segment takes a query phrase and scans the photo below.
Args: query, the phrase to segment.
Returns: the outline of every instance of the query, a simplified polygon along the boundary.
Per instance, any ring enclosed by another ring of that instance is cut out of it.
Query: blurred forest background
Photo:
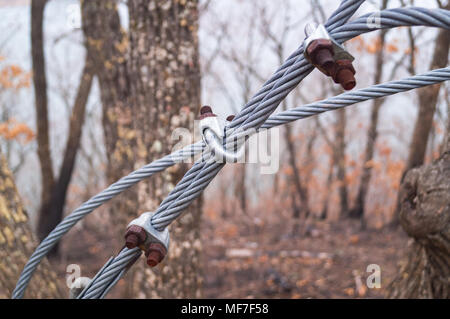
[[[122,176],[170,152],[176,142],[170,138],[174,128],[183,127],[193,130],[201,105],[208,104],[222,119],[239,111],[277,67],[302,43],[306,22],[322,23],[339,6],[339,0],[200,0],[121,0],[0,1],[0,153],[0,298],[9,297],[26,260],[36,246],[66,214]],[[172,243],[168,257],[154,269],[148,268],[142,258],[109,295],[118,298],[230,297],[309,298],[449,297],[450,232],[449,225],[449,149],[450,114],[449,83],[442,84],[363,103],[283,126],[280,132],[280,168],[276,174],[260,175],[260,164],[228,164],[196,203],[171,228]],[[127,224],[142,212],[154,210],[189,167],[185,163],[149,179],[102,206],[73,228],[38,271],[28,292],[28,297],[67,297],[66,266],[78,263],[82,276],[92,277],[108,258],[120,249]],[[346,48],[355,56],[357,88],[448,66],[449,31],[418,27],[372,32],[349,41]],[[411,186],[430,175],[426,167],[445,167],[437,206],[427,205],[428,213],[440,216],[419,219],[420,226],[409,227],[404,202],[418,203],[409,188],[399,194],[402,183]],[[280,104],[280,111],[341,93],[341,88],[316,70]],[[410,5],[450,9],[446,1],[382,0],[363,3],[357,15],[383,9]],[[381,288],[369,288],[366,284],[371,263],[381,268]]]

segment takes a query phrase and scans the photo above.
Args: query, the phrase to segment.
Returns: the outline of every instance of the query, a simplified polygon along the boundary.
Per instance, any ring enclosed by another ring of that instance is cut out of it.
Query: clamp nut
[[[327,39],[316,39],[311,42],[308,46],[306,50],[309,58],[312,64],[318,68],[324,73],[328,76],[333,75],[335,67],[334,54],[333,44],[331,40]]]
[[[129,249],[137,247],[143,251],[144,251],[147,257],[147,264],[152,267],[156,266],[164,257],[168,253],[170,237],[167,227],[160,231],[152,225],[152,221],[153,212],[145,212],[131,222],[128,226],[126,236],[126,245]]]
[[[333,75],[333,79],[335,83],[339,83],[345,90],[349,90],[353,89],[356,85],[356,81],[354,76],[356,72],[350,60],[340,60],[336,61],[336,67],[335,71]]]
[[[158,264],[163,260],[167,253],[167,251],[164,246],[159,243],[151,243],[148,248],[145,255],[146,255],[147,259],[147,263],[150,267],[154,267]]]
[[[210,106],[204,105],[206,106],[202,106],[200,110],[200,117],[199,119],[201,120],[207,117],[216,117],[216,115],[212,112],[212,108]]]
[[[212,112],[212,108],[209,106],[203,106],[200,110],[200,118],[199,116],[200,121],[199,125],[201,134],[205,139],[204,134],[206,129],[208,129],[212,130],[215,134],[217,136],[221,138],[223,137],[223,131],[224,129],[222,124],[221,124],[217,115]]]
[[[136,225],[131,225],[127,230],[125,237],[126,242],[125,244],[127,248],[131,249],[137,247],[141,245],[145,242],[147,238],[147,234],[145,230],[141,227]]]

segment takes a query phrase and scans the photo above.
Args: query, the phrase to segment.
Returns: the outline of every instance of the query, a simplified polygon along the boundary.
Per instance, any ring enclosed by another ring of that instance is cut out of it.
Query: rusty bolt
[[[226,122],[227,121],[231,122],[235,117],[235,115],[230,115],[226,118]]]
[[[209,106],[202,106],[200,110],[200,120],[207,117],[211,117],[216,116],[212,111],[212,108]]]
[[[206,106],[202,106],[200,110],[200,114],[203,115],[203,114],[212,113],[212,108],[210,106],[204,105]]]
[[[313,41],[308,45],[307,49],[307,53],[310,59],[311,59],[311,63],[317,67],[328,76],[333,75],[335,67],[335,62],[333,57],[334,53],[333,46],[331,41],[326,39],[318,39]]]
[[[128,228],[126,233],[125,235],[125,239],[126,243],[125,244],[127,248],[131,249],[136,247],[144,243],[147,237],[146,231],[141,227],[136,225],[133,225]]]
[[[164,246],[159,243],[151,243],[146,251],[147,263],[150,267],[154,267],[162,261],[167,253],[167,251]]]
[[[356,72],[350,60],[339,60],[337,61],[336,62],[336,67],[335,71],[333,75],[333,80],[337,83],[341,84],[341,85],[345,90],[349,90],[353,89],[356,85],[356,81],[354,76]]]

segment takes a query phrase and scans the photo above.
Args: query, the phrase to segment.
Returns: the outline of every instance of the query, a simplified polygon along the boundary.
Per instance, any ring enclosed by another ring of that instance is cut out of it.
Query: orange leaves
[[[16,89],[26,88],[30,87],[30,82],[31,76],[30,72],[26,72],[20,67],[16,65],[8,65],[3,67],[0,71],[0,87],[7,89]]]
[[[371,41],[368,45],[365,46],[367,52],[373,54],[374,54],[380,51],[381,49],[381,43],[379,38],[378,37],[375,41]]]
[[[283,167],[282,171],[285,175],[289,176],[293,176],[294,171],[293,170],[291,166],[286,166],[284,167]]]
[[[380,155],[381,156],[388,157],[390,156],[392,152],[392,148],[386,144],[383,144],[378,147],[378,151]]]
[[[309,281],[308,279],[301,279],[296,282],[296,286],[299,288],[303,287],[311,283]]]
[[[366,168],[371,168],[376,170],[380,170],[382,166],[381,167],[381,163],[373,159],[368,161],[364,164],[365,169]]]
[[[411,48],[408,48],[404,50],[404,54],[406,55],[410,55],[411,53]],[[414,47],[414,54],[417,54],[419,51],[418,47]]]
[[[360,238],[359,237],[358,235],[351,235],[348,240],[350,244],[354,244],[353,245],[358,243]]]
[[[390,53],[398,52],[399,49],[398,48],[395,44],[391,43],[390,43],[386,45],[386,50],[389,54]]]
[[[18,122],[12,119],[4,123],[0,123],[0,136],[8,140],[22,139],[22,142],[26,144],[32,140],[36,136],[32,129],[25,124]]]
[[[359,36],[349,41],[352,45],[355,45],[355,49],[359,52],[365,51],[371,54],[375,54],[381,50],[381,42],[379,37],[375,38],[377,39],[372,39],[368,41],[363,38],[364,37]],[[399,51],[399,49],[397,45],[396,46],[397,39],[393,39],[392,41],[385,44],[384,48],[385,52],[390,53],[394,53]]]
[[[237,236],[238,232],[238,227],[235,225],[226,225],[228,226],[224,227],[223,234],[224,237],[230,239],[228,238],[232,238],[236,236]]]
[[[364,49],[365,43],[364,39],[360,36],[358,36],[348,41],[349,44],[353,46],[354,44],[355,49],[359,52],[360,52]]]
[[[354,296],[355,292],[354,288],[346,288],[345,287],[344,292],[347,296],[352,297]]]

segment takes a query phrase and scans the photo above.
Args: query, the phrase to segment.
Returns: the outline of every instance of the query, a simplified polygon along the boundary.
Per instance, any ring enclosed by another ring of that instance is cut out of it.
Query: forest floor
[[[300,236],[285,235],[281,237],[277,235],[284,232],[279,229],[264,229],[257,232],[242,232],[232,238],[220,236],[217,232],[213,238],[206,232],[203,258],[204,298],[383,298],[387,292],[388,286],[399,269],[399,264],[404,260],[408,239],[405,233],[400,229],[361,230],[360,223],[356,221],[343,219],[338,221],[312,221]],[[108,231],[93,230],[94,224],[88,223],[69,233],[61,248],[62,254],[58,261],[53,261],[63,279],[68,264],[76,263],[81,266],[81,275],[92,277],[114,251],[120,248],[120,243],[112,242]],[[381,288],[368,288],[366,284],[367,277],[373,272],[367,272],[367,265],[377,264],[381,271]],[[121,298],[126,276],[111,293],[108,297]]]
[[[398,271],[400,262],[404,260],[404,253],[409,238],[401,229],[395,230],[384,228],[380,230],[361,230],[359,221],[342,220],[333,222],[314,221],[302,236],[285,236],[285,238],[271,238],[269,234],[281,234],[277,231],[268,231],[262,236],[241,237],[234,241],[228,241],[228,248],[224,249],[225,245],[209,246],[204,257],[205,269],[205,296],[213,298],[383,298],[391,281]],[[367,266],[372,264],[379,265],[381,273],[381,287],[369,289],[366,284],[367,277],[374,272],[367,272]]]

